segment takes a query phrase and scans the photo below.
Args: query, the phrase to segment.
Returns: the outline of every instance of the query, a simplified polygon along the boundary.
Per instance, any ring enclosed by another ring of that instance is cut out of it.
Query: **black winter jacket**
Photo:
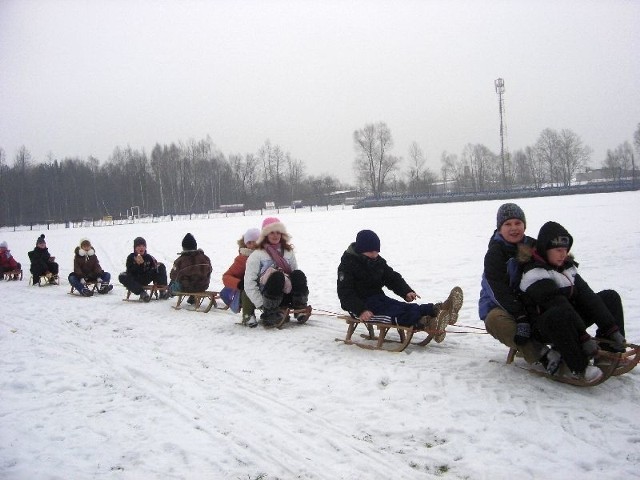
[[[409,292],[413,291],[400,274],[392,269],[380,255],[374,260],[355,252],[355,243],[352,243],[343,254],[338,268],[337,291],[342,308],[358,316],[366,309],[366,299],[374,295],[384,294],[382,288],[385,287],[404,299]]]
[[[48,248],[44,248],[44,249],[36,247],[33,251],[28,252],[28,255],[31,262],[30,271],[33,275],[37,275],[39,276],[51,270],[51,262],[50,260],[51,256],[48,251]]]
[[[158,263],[155,258],[146,252],[142,255],[144,262],[141,264],[136,263],[135,258],[137,257],[137,253],[133,252],[134,253],[129,254],[126,260],[126,273],[131,276],[135,278],[157,271]]]

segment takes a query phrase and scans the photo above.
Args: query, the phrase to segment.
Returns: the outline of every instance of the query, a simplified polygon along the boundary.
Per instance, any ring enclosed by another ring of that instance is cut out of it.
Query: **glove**
[[[242,291],[243,289],[244,291],[244,282],[245,281],[241,280],[238,282],[237,289]]]
[[[520,322],[522,323],[517,323],[516,328],[516,333],[514,337],[514,342],[518,345],[523,345],[529,341],[531,334],[531,328],[530,324],[525,322]]]
[[[86,284],[86,280],[83,278],[81,278],[80,281],[81,284],[84,285]]]

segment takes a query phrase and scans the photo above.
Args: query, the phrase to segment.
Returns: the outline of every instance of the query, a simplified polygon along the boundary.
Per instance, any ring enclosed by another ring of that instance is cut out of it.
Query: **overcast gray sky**
[[[306,164],[308,174],[330,173],[343,180],[351,180],[354,155],[352,132],[368,123],[385,121],[396,140],[392,153],[407,160],[409,145],[415,140],[427,154],[429,166],[439,173],[441,151],[460,154],[467,143],[482,143],[498,154],[500,150],[498,103],[493,80],[504,77],[508,149],[512,151],[533,144],[544,128],[573,130],[594,150],[591,166],[599,167],[607,151],[629,140],[640,120],[640,1],[607,0],[417,1],[244,1],[240,0],[178,1],[0,0],[0,143],[11,166],[17,149],[24,144],[39,162],[50,152],[57,158],[94,155],[104,163],[117,145],[150,151],[154,145],[210,137],[223,154],[256,152],[267,138]]]

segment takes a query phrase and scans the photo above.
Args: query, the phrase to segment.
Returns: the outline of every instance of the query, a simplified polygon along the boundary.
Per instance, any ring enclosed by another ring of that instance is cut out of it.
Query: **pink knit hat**
[[[256,243],[260,244],[267,237],[269,233],[274,232],[280,232],[287,243],[291,238],[287,231],[285,226],[277,217],[268,217],[263,220],[262,225],[262,229],[259,237]]]

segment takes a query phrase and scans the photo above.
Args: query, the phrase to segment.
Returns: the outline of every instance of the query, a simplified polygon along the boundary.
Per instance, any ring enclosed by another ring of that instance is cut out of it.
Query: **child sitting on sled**
[[[257,241],[257,247],[249,257],[247,261],[244,282],[245,291],[252,303],[258,308],[263,308],[261,319],[265,327],[272,327],[280,324],[286,319],[282,308],[291,308],[301,310],[307,307],[309,293],[306,276],[303,271],[299,270],[293,246],[290,242],[291,238],[285,226],[278,218],[270,217],[263,221],[260,235]],[[308,318],[308,313],[297,313],[296,320],[300,323],[305,323]]]
[[[182,251],[174,262],[170,274],[171,281],[169,285],[169,290],[172,295],[178,292],[183,292],[194,293],[205,292],[209,286],[212,269],[211,262],[208,256],[204,254],[203,250],[197,247],[197,243],[194,237],[191,233],[187,233],[182,241]],[[192,296],[187,299],[188,303],[193,304],[195,300]]]
[[[44,233],[37,238],[36,247],[28,253],[31,262],[30,271],[33,276],[33,285],[38,285],[40,281],[40,277],[45,277],[48,283],[55,284],[59,270],[59,265],[55,262],[55,258],[49,254]]]
[[[110,285],[110,273],[103,270],[95,253],[95,251],[88,239],[82,239],[79,246],[74,249],[74,264],[73,271],[69,274],[68,279],[69,283],[84,296],[93,296],[93,290],[87,287],[87,282],[94,282],[99,284],[98,291],[99,294],[106,294],[113,289],[113,285]]]
[[[21,264],[15,260],[8,248],[8,245],[6,241],[2,241],[0,244],[0,278],[5,274],[21,271]],[[21,277],[19,273],[13,273],[11,280],[19,280]]]
[[[574,377],[590,382],[596,381],[602,374],[601,370],[589,364],[589,359],[598,355],[598,345],[587,332],[587,327],[595,323],[598,328],[596,336],[611,342],[602,344],[613,351],[625,352],[623,308],[619,295],[613,289],[596,295],[577,271],[578,264],[570,253],[574,239],[563,226],[555,222],[546,222],[539,231],[536,247],[522,250],[518,258],[522,266],[523,275],[520,284],[524,302],[529,312],[528,322],[517,324],[515,343],[524,342],[532,336],[543,342],[552,344],[561,354],[562,358]],[[557,373],[558,366],[553,370],[546,369],[549,374]]]
[[[436,332],[434,338],[438,343],[444,341],[446,325],[455,323],[463,301],[463,291],[458,287],[454,287],[446,300],[435,304],[431,303],[421,304],[411,303],[419,297],[398,272],[394,271],[380,255],[380,240],[377,234],[370,230],[362,230],[357,233],[355,242],[351,243],[343,254],[338,268],[337,291],[342,308],[361,321],[370,321],[388,323],[405,326],[411,326],[424,330]],[[383,291],[384,286],[403,299],[404,303],[389,297]]]
[[[156,285],[163,286],[167,286],[167,274],[165,265],[157,260],[147,252],[147,247],[146,240],[142,237],[136,237],[133,242],[133,247],[134,251],[127,256],[126,261],[126,271],[119,275],[119,280],[130,292],[140,296],[140,300],[147,302],[151,301],[151,297],[142,287],[148,285],[152,282]],[[160,292],[160,298],[164,299],[168,298],[169,294],[167,290]]]
[[[237,242],[239,247],[238,254],[235,258],[232,264],[222,276],[224,287],[220,293],[223,300],[236,314],[239,310],[241,304],[242,314],[242,324],[252,328],[258,325],[255,315],[255,306],[251,301],[244,290],[244,278],[248,256],[257,248],[257,241],[260,236],[260,230],[256,228],[251,228],[245,232],[243,236]]]

